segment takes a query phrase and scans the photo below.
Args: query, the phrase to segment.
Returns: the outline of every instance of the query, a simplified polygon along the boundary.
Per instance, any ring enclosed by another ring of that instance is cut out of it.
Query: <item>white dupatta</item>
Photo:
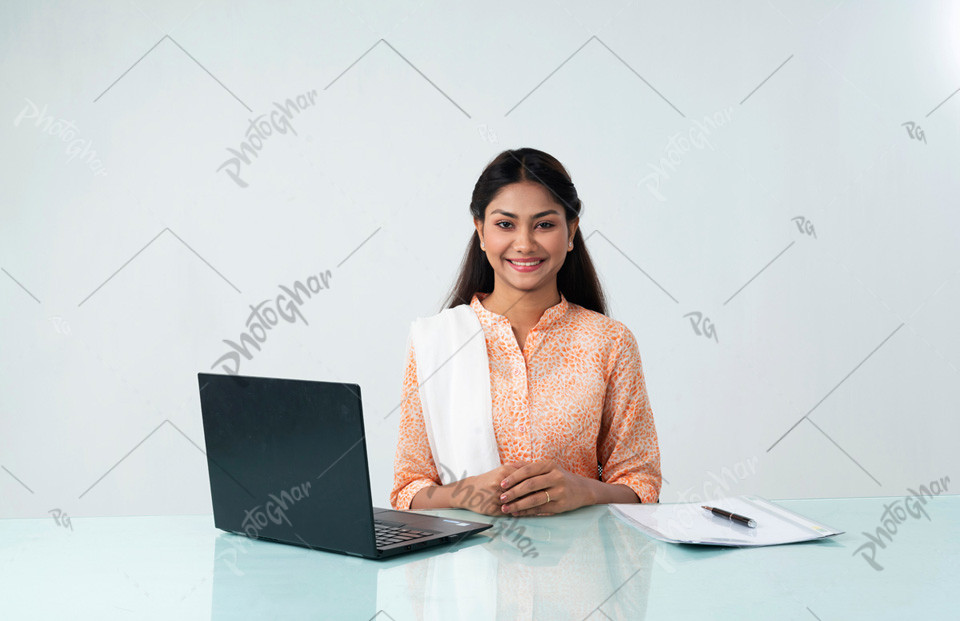
[[[474,310],[466,303],[430,317],[417,319],[411,324],[410,337],[414,347],[420,398],[429,445],[443,485],[487,472],[501,465],[492,422],[489,364],[483,330]]]

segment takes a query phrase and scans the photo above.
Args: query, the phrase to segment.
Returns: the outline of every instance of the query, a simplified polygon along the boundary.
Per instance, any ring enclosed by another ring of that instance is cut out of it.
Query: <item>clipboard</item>
[[[710,505],[755,519],[758,526],[751,528],[718,516],[702,508],[702,503],[640,504],[609,504],[610,511],[619,518],[652,538],[670,543],[744,547],[779,545],[814,540],[841,534],[845,531],[830,527],[788,510],[758,496],[734,496],[704,501]]]

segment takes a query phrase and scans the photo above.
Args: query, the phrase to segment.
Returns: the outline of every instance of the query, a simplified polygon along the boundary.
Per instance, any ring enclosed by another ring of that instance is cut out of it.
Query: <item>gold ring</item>
[[[551,501],[550,498],[549,492],[546,490],[544,490],[546,495],[547,501],[545,502],[549,503]]]

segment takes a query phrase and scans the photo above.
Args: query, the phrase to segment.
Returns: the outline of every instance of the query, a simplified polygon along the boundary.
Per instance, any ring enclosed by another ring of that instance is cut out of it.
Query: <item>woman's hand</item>
[[[467,509],[484,515],[503,516],[502,503],[499,498],[502,491],[500,485],[502,481],[516,471],[523,464],[518,462],[510,462],[485,473],[467,478],[447,485],[451,490],[451,502],[455,508]]]
[[[515,517],[521,516],[550,515],[568,511],[596,503],[594,484],[601,483],[562,469],[553,459],[529,463],[517,462],[521,465],[500,481],[502,492],[497,499],[502,505],[500,516],[507,512]]]

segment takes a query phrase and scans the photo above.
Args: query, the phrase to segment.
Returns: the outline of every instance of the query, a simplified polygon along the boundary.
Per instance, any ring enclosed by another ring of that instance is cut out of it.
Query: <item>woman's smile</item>
[[[510,263],[513,268],[520,272],[531,272],[536,270],[543,264],[544,260],[542,259],[507,259],[508,263]]]

